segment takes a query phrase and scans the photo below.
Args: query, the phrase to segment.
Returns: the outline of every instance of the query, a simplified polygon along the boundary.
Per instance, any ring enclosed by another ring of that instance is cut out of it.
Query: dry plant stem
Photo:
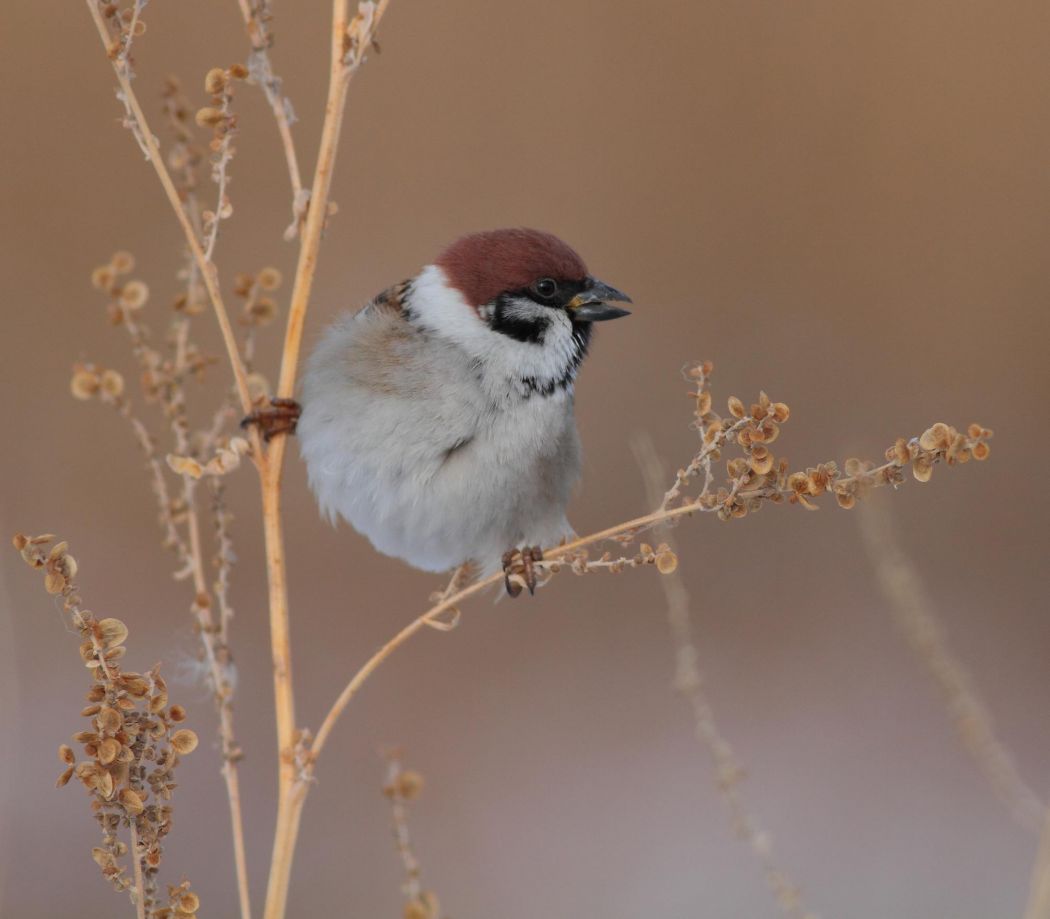
[[[241,406],[246,415],[252,410],[246,375],[232,327],[220,292],[214,267],[208,259],[161,154],[144,113],[131,85],[126,61],[119,57],[111,62],[126,103],[136,123],[143,146],[182,228],[188,245],[199,268],[213,306],[234,375]],[[95,0],[85,0],[97,29],[104,48],[109,49],[112,37]],[[253,431],[253,444],[256,456],[260,454],[258,433]]]
[[[704,682],[690,616],[690,598],[678,570],[673,570],[659,579],[667,601],[669,626],[675,653],[674,687],[687,703],[692,711],[696,734],[710,752],[718,789],[728,808],[734,829],[759,861],[768,884],[783,914],[794,919],[814,919],[801,902],[799,888],[774,860],[769,836],[741,798],[739,787],[746,774],[718,725]],[[640,435],[632,445],[643,474],[650,503],[661,500],[664,473],[650,437]],[[660,537],[666,540],[672,552],[677,552],[669,528],[665,528]]]
[[[134,866],[135,886],[135,899],[137,919],[145,919],[144,884],[138,840],[136,821],[133,817],[130,821],[130,850]]]
[[[225,782],[229,806],[239,904],[242,919],[250,919],[251,913],[248,876],[237,760],[240,754],[234,733],[232,708],[229,699],[230,689],[224,662],[219,659],[216,646],[217,632],[209,603],[204,605],[199,601],[208,597],[195,496],[195,483],[188,475],[184,475],[184,498],[187,507],[193,580],[198,600],[194,605],[219,716],[223,758],[222,774]]]
[[[187,474],[182,476],[182,501],[186,516],[187,541],[179,537],[171,518],[170,505],[151,439],[145,429],[130,412],[130,403],[125,401],[120,409],[131,421],[159,485],[158,496],[162,501],[162,513],[170,533],[175,533],[176,547],[192,579],[195,596],[191,610],[196,619],[219,719],[219,732],[222,743],[223,765],[222,769],[229,805],[239,905],[242,919],[250,919],[251,914],[247,865],[237,763],[241,752],[235,738],[231,699],[232,691],[226,669],[228,653],[225,642],[225,622],[216,628],[204,571],[204,561],[196,496],[197,481]],[[176,452],[189,453],[184,403],[181,396],[166,404]],[[123,322],[129,332],[136,355],[140,355],[146,347],[142,331],[126,310]],[[183,351],[187,335],[188,321],[182,318],[179,328],[179,354]],[[177,371],[184,372],[181,357],[177,362]]]
[[[944,628],[918,571],[897,543],[888,511],[872,502],[871,506],[864,507],[858,518],[863,540],[895,622],[920,661],[939,688],[965,748],[991,785],[994,792],[1019,824],[1038,834],[1049,816],[1046,805],[1019,774],[1010,751],[998,737],[989,711],[966,669],[950,649]]]
[[[1023,919],[1050,919],[1050,813],[1049,811],[1043,825],[1040,844],[1031,877],[1029,898]]]
[[[378,650],[352,678],[331,707],[316,734],[310,751],[314,759],[319,755],[340,716],[360,688],[382,663],[403,644],[438,617],[485,590],[503,584],[504,574],[498,573],[476,582],[440,601],[406,626]],[[557,547],[544,550],[544,564],[563,558],[575,551],[626,534],[643,532],[656,524],[701,512],[701,508],[690,505],[655,512],[624,522]]]
[[[297,776],[293,752],[296,742],[296,734],[285,557],[280,512],[280,492],[286,437],[278,437],[269,447],[261,472],[262,498],[269,587],[270,618],[279,765],[278,811],[264,919],[282,919],[285,913],[293,855],[308,785]],[[346,0],[334,0],[332,8],[330,76],[321,139],[309,204],[303,228],[285,335],[277,397],[290,399],[293,395],[305,318],[314,279],[321,237],[328,211],[329,196],[349,82],[361,62],[389,0],[379,0],[370,28],[352,60],[348,58],[348,17]]]
[[[354,675],[330,708],[315,736],[311,749],[312,756],[316,759],[342,713],[364,683],[389,656],[434,619],[485,590],[503,584],[504,574],[498,573],[476,582],[442,600],[412,621],[377,651]],[[626,534],[643,532],[656,524],[700,512],[700,508],[693,505],[656,511],[550,549],[544,549],[544,564],[560,559],[576,550]]]
[[[291,185],[294,209],[301,198],[302,188],[301,174],[284,97],[277,94],[272,82],[275,78],[272,71],[268,51],[268,36],[253,10],[249,0],[238,0],[241,13],[252,45],[253,55],[263,62],[262,87],[274,115],[286,161]]]

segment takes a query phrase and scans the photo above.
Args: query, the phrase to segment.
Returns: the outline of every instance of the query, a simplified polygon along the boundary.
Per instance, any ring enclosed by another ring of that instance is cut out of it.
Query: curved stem
[[[494,574],[444,598],[407,625],[383,646],[357,671],[332,705],[318,730],[310,749],[312,760],[319,755],[337,721],[351,700],[366,681],[391,654],[434,619],[443,613],[486,589],[502,582],[503,574]],[[617,536],[647,528],[659,522],[703,511],[697,504],[657,511],[616,525],[544,551],[544,561],[561,559],[574,551]]]
[[[111,62],[126,105],[138,128],[138,136],[183,230],[187,244],[199,268],[215,312],[229,360],[235,377],[235,382],[242,408],[246,414],[252,410],[246,373],[229,317],[221,295],[214,266],[208,259],[164,161],[156,141],[129,79],[126,61],[118,56]],[[112,37],[95,0],[85,0],[104,46],[109,51]],[[257,456],[259,452],[257,434],[252,438]]]

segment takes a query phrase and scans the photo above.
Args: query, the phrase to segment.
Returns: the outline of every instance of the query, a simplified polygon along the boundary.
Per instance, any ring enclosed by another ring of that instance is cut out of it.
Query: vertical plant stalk
[[[292,864],[308,784],[295,757],[300,739],[296,730],[285,553],[281,517],[281,479],[287,438],[281,435],[272,442],[260,471],[269,590],[270,619],[279,766],[278,812],[264,917],[268,919],[284,919]],[[334,0],[332,10],[330,75],[321,139],[309,203],[303,228],[286,329],[277,395],[280,399],[293,397],[305,319],[314,280],[321,238],[328,212],[328,203],[350,78],[360,68],[389,0],[360,2],[354,20],[348,20],[347,0]]]
[[[251,915],[249,886],[237,763],[240,756],[240,749],[235,739],[232,710],[229,698],[231,690],[226,671],[226,661],[220,659],[220,652],[224,654],[226,646],[223,639],[220,649],[216,647],[219,632],[215,624],[204,574],[204,566],[195,494],[196,483],[188,475],[184,475],[184,499],[187,508],[190,556],[192,561],[193,582],[197,598],[194,605],[219,716],[223,760],[222,773],[226,787],[230,814],[239,905],[242,919],[250,919]]]
[[[135,902],[137,919],[145,919],[145,911],[144,898],[145,888],[142,867],[142,860],[139,851],[139,846],[136,820],[133,816],[130,821],[130,850],[134,867],[135,887]]]

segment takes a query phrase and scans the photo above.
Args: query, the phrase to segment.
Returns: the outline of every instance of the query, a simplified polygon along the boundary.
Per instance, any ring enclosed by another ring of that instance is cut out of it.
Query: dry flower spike
[[[73,742],[80,745],[83,758],[78,762],[72,746],[61,744],[58,758],[65,767],[55,784],[62,788],[75,776],[91,797],[91,810],[102,834],[102,845],[92,848],[92,857],[115,890],[128,892],[140,915],[155,919],[171,916],[194,916],[196,908],[173,913],[160,901],[157,875],[162,853],[162,842],[172,828],[171,800],[179,758],[192,752],[199,743],[193,730],[173,727],[186,717],[183,708],[169,705],[167,687],[156,667],[144,674],[122,670],[118,662],[124,658],[129,630],[123,621],[112,617],[98,618],[84,608],[74,581],[78,566],[65,543],[48,534],[32,537],[17,534],[12,541],[28,565],[43,571],[46,592],[62,597],[64,611],[81,639],[80,656],[92,677],[81,716],[88,719],[87,728],[73,735]],[[119,837],[125,827],[130,835],[127,843]],[[131,854],[131,876],[123,859]]]

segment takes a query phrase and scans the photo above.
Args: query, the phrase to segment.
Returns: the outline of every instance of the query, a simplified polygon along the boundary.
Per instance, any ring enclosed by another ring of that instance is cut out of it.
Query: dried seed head
[[[224,120],[225,116],[221,109],[209,106],[203,107],[196,112],[195,117],[196,124],[201,127],[214,127]]]
[[[986,460],[990,453],[990,447],[987,443],[979,442],[972,447],[972,454],[974,459],[980,461]]]
[[[97,266],[92,272],[91,277],[91,283],[97,289],[107,291],[112,287],[115,279],[115,272],[111,265]]]
[[[840,507],[844,509],[850,509],[854,507],[856,503],[856,498],[853,494],[838,492],[836,495],[836,499]]]
[[[260,297],[251,304],[249,308],[249,315],[255,324],[263,325],[267,324],[277,317],[277,305],[273,299],[268,297]]]
[[[114,738],[110,737],[104,739],[98,744],[97,755],[98,760],[103,766],[107,766],[113,763],[116,759],[120,751],[120,743]]]
[[[228,68],[228,74],[231,78],[239,80],[244,80],[248,78],[249,74],[248,68],[239,63],[235,63]]]
[[[756,473],[760,475],[764,475],[772,470],[774,463],[774,456],[765,446],[757,446],[752,449],[749,459],[750,468]]]
[[[274,291],[280,287],[283,279],[280,271],[274,267],[267,267],[262,268],[258,275],[257,281],[261,289],[268,291]]]
[[[431,919],[431,914],[425,904],[416,899],[406,902],[403,913],[404,919]]]
[[[186,716],[186,711],[182,705],[176,704],[170,707],[169,712],[169,718],[172,722],[179,723],[185,720]]]
[[[225,89],[227,78],[226,73],[224,69],[216,67],[209,70],[206,75],[204,83],[206,92],[213,95],[221,93]]]
[[[198,744],[198,739],[196,733],[189,729],[180,729],[172,734],[170,740],[171,746],[180,754],[188,754],[194,751]]]
[[[110,262],[110,266],[117,274],[125,274],[133,270],[135,263],[134,257],[129,251],[119,250],[112,255]]]
[[[948,425],[938,422],[929,428],[920,436],[919,444],[923,449],[932,451],[936,450],[945,449],[950,445],[953,435],[952,429]]]
[[[119,303],[124,309],[135,310],[140,308],[148,301],[149,291],[147,285],[140,280],[130,280],[121,289],[119,293]]]
[[[194,479],[199,479],[203,474],[204,470],[200,463],[194,458],[185,456],[180,456],[173,454],[166,454],[166,462],[173,472],[180,475],[187,475]]]
[[[128,638],[128,631],[127,627],[121,620],[114,618],[105,618],[98,622],[98,634],[100,642],[107,648],[113,647],[122,644]]]
[[[422,775],[413,770],[403,770],[398,774],[396,789],[398,794],[406,800],[412,800],[418,797],[422,791],[424,783]]]
[[[100,387],[100,379],[98,374],[89,370],[79,370],[74,373],[70,385],[71,392],[74,398],[84,401],[90,399],[96,395]]]
[[[925,456],[917,456],[913,464],[912,469],[914,478],[918,481],[924,483],[930,481],[932,474],[932,464]]]
[[[118,398],[123,394],[125,386],[124,380],[121,374],[117,370],[108,369],[102,372],[100,382],[100,386],[103,393],[112,398]]]
[[[656,557],[656,565],[657,569],[660,573],[665,575],[673,573],[678,568],[678,560],[676,554],[668,548],[664,551],[659,553]]]
[[[745,413],[745,407],[741,400],[735,396],[731,396],[728,400],[728,408],[731,415],[736,418],[743,418]]]
[[[144,812],[145,807],[144,803],[138,792],[130,788],[126,788],[121,791],[119,798],[120,802],[129,816],[134,817]]]

